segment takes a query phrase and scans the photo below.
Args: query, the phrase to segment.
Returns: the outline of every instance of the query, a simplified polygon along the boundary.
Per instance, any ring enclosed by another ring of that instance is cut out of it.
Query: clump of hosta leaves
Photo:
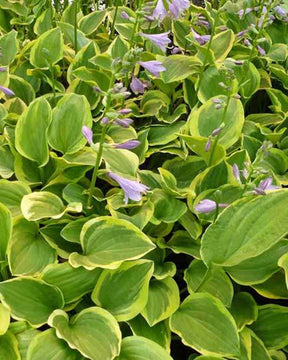
[[[288,239],[288,175],[288,63],[287,58],[288,0],[222,0],[202,1],[176,0],[132,1],[0,0],[0,359],[7,360],[149,360],[235,359],[240,360],[285,360],[288,353]]]

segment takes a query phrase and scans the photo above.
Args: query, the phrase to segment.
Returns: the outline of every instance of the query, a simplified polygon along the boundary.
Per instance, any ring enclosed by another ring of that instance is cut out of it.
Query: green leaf
[[[56,261],[56,253],[43,238],[39,233],[38,227],[36,223],[33,223],[19,217],[13,224],[13,231],[10,243],[9,242],[8,258],[10,270],[13,275],[37,275],[48,265]]]
[[[197,72],[198,72],[201,63],[196,57],[183,55],[171,55],[168,57],[166,57],[162,63],[166,70],[161,73],[161,76],[164,82],[165,83],[169,83],[182,80]]]
[[[139,160],[137,155],[132,152],[128,150],[122,149],[115,149],[111,147],[104,147],[103,152],[103,158],[106,164],[106,169],[109,171],[114,172],[125,177],[126,176],[135,176],[138,169],[139,164]]]
[[[34,337],[40,333],[40,331],[33,328],[29,328],[24,330],[20,329],[19,330],[19,331],[16,330],[15,335],[18,342],[18,346],[22,360],[27,360],[27,354],[28,348],[30,344]],[[11,324],[17,324],[16,328],[18,324],[19,327],[21,326],[19,323],[21,322],[15,322]],[[28,327],[27,323],[25,321],[24,323]],[[12,330],[10,326],[11,332]]]
[[[288,251],[288,240],[281,240],[273,246],[266,251],[259,255],[250,259],[244,260],[239,264],[231,267],[227,267],[226,270],[234,281],[242,285],[252,285],[263,282],[269,278],[275,273],[280,270],[277,263],[281,256]]]
[[[225,306],[229,307],[231,304],[233,296],[233,286],[231,281],[222,269],[217,267],[212,268],[210,276],[204,282],[202,286],[201,285],[206,273],[208,270],[203,262],[195,259],[191,263],[185,271],[184,275],[184,279],[187,284],[189,293],[192,294],[197,291],[206,292],[221,300]]]
[[[206,231],[202,239],[201,251],[204,262],[207,264],[213,263],[225,266],[231,266],[239,264],[243,261],[261,254],[279,241],[288,231],[288,226],[287,219],[288,213],[287,202],[287,192],[283,190],[269,193],[265,196],[255,196],[240,200],[235,202],[223,211],[215,222]],[[277,213],[277,217],[273,216]]]
[[[254,285],[253,288],[255,290],[261,295],[264,297],[272,299],[288,299],[288,291],[285,279],[285,276],[284,271],[281,270],[271,276],[268,280],[259,284]]]
[[[43,98],[38,98],[29,105],[29,106],[19,119],[16,126],[15,141],[17,150],[20,154],[29,159],[36,162],[39,166],[43,166],[49,161],[49,151],[47,137],[48,128],[52,119],[50,104]]]
[[[232,316],[224,306],[221,301],[208,294],[202,293],[195,293],[186,298],[179,308],[172,316],[170,320],[170,324],[171,330],[180,336],[184,344],[189,346],[201,353],[205,355],[217,356],[236,357],[239,353],[239,340],[236,325]]]
[[[6,261],[6,253],[8,244],[11,236],[12,228],[12,217],[10,212],[6,206],[0,203],[0,230],[1,228],[0,235],[0,261]]]
[[[267,304],[269,305],[260,306],[257,320],[252,324],[251,328],[256,334],[264,343],[266,347],[274,349],[280,349],[288,345],[288,335],[287,331],[288,323],[288,311],[287,307],[273,304]]]
[[[233,299],[233,301],[231,306],[230,311],[234,318],[238,328],[241,332],[246,325],[250,325],[256,320],[258,315],[258,311],[257,304],[253,297],[249,293],[243,292],[238,292]]]
[[[36,221],[45,218],[50,217],[56,219],[61,217],[65,211],[65,207],[61,199],[56,195],[50,192],[46,191],[39,192],[34,192],[30,194],[24,196],[21,203],[21,208],[23,215],[27,220],[32,221]]]
[[[209,137],[213,131],[221,126],[223,126],[219,136],[219,144],[227,148],[228,148],[232,145],[239,139],[244,122],[244,110],[241,101],[235,98],[231,98],[228,105],[227,110],[225,110],[225,105],[218,109],[215,108],[214,98],[212,98],[207,101],[195,111],[192,111],[189,120],[189,125],[190,133],[196,136]],[[224,102],[228,101],[226,96],[220,95],[216,98]]]
[[[10,309],[5,306],[1,303],[0,304],[0,337],[6,333],[10,324]]]
[[[154,217],[158,220],[167,223],[174,223],[180,218],[184,215],[187,210],[185,203],[181,201],[159,189],[160,190],[154,190],[151,199],[154,205]]]
[[[152,327],[151,327],[140,314],[138,316],[130,320],[128,323],[134,335],[141,336],[149,339],[159,344],[169,352],[170,351],[171,333],[168,320],[163,321],[158,323]]]
[[[89,271],[82,267],[74,268],[67,262],[59,264],[53,264],[45,268],[41,275],[42,280],[49,284],[53,285],[60,289],[63,295],[65,303],[69,303],[74,302],[78,300],[86,294],[92,291],[101,273],[101,269],[97,269]],[[73,280],[71,283],[71,278]]]
[[[122,340],[121,351],[118,360],[140,360],[144,359],[163,360],[172,360],[169,354],[161,346],[154,342],[146,338],[138,336],[130,336]]]
[[[109,311],[118,321],[126,321],[132,319],[142,311],[147,302],[149,281],[153,273],[153,262],[148,260],[136,260],[138,261],[125,262],[121,266],[114,270],[103,270],[103,271],[98,280],[95,288],[92,294],[92,299],[94,303]]]
[[[13,318],[28,321],[32,326],[39,327],[46,323],[47,319],[54,309],[61,308],[64,306],[63,296],[59,289],[53,286],[47,284],[41,280],[28,277],[21,277],[8,280],[0,283],[0,295],[1,301],[11,309],[11,314]]]
[[[49,329],[42,332],[35,336],[31,342],[28,349],[27,356],[27,360],[52,360],[50,359],[57,360],[79,360],[83,357],[76,351],[71,349],[66,342],[58,338],[55,333],[55,329]]]
[[[86,35],[89,35],[96,31],[97,29],[104,20],[107,14],[106,10],[102,10],[98,11],[97,10],[81,18],[79,25],[80,30]]]
[[[224,60],[225,59],[232,48],[235,37],[233,31],[229,29],[228,30],[220,32],[214,37],[212,42],[211,45],[211,49],[213,52],[215,59],[216,62],[220,62]]]
[[[63,55],[63,46],[64,46],[62,33],[59,27],[49,30],[44,33],[37,39],[32,47],[30,54],[30,60],[31,64],[37,68],[48,68],[62,59]]]
[[[87,142],[82,133],[82,126],[92,127],[92,119],[90,111],[90,106],[87,100],[84,96],[75,94],[66,94],[57,104],[56,108],[53,109],[52,122],[50,125],[48,133],[48,140],[51,147],[65,154],[75,153],[83,148]]]
[[[14,29],[8,33],[0,37],[0,49],[2,49],[3,50],[0,58],[0,65],[7,65],[11,64],[14,60],[18,50],[19,46],[17,38],[17,33]]]
[[[91,220],[84,224],[80,237],[81,244],[83,249],[83,255],[76,253],[72,253],[69,258],[70,264],[74,267],[84,266],[86,269],[91,270],[97,267],[112,269],[116,268],[124,261],[137,259],[143,256],[154,248],[156,247],[145,234],[134,225],[125,220],[104,216]]]
[[[76,349],[84,356],[92,360],[109,360],[113,359],[119,354],[120,350],[121,334],[118,323],[110,313],[105,310],[98,307],[90,307],[80,312],[69,321],[68,315],[63,310],[55,310],[51,315],[47,323],[52,327],[56,329],[57,338],[63,339],[67,342],[70,348]]]
[[[1,181],[0,179],[0,202],[2,202],[11,212],[13,217],[17,216],[21,214],[21,208],[20,206],[22,198],[27,194],[31,193],[29,186],[27,186],[24,182],[20,181],[10,181],[2,179]]]
[[[145,307],[141,313],[151,327],[163,320],[171,316],[178,308],[180,303],[180,299],[179,290],[176,282],[172,278],[168,277],[162,280],[152,279],[149,285],[148,299],[147,303]]]
[[[21,360],[20,354],[18,349],[18,345],[17,341],[15,337],[12,333],[8,331],[7,333],[1,336],[0,337],[0,359],[7,360]]]
[[[271,360],[271,359],[270,355],[263,342],[260,338],[258,338],[249,328],[249,331],[251,335],[251,359],[254,360]]]
[[[7,179],[9,178],[13,175],[14,171],[14,157],[11,152],[8,146],[1,146],[0,149],[0,176],[5,179]]]

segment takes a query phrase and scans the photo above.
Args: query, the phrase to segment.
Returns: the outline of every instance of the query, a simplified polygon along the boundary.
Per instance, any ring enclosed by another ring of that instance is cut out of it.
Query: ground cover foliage
[[[0,360],[111,360],[228,359],[251,360],[285,360],[288,352],[288,254],[288,211],[287,200],[288,138],[287,134],[288,90],[287,59],[288,29],[288,2],[266,0],[214,1],[196,5],[187,0],[129,1],[89,1],[0,0],[0,268]]]

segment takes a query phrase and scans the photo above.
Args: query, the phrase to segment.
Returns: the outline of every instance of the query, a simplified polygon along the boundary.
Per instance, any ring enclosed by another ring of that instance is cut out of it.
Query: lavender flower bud
[[[6,87],[2,86],[0,86],[0,90],[7,96],[10,97],[15,96],[15,93],[10,89]]]
[[[93,90],[98,93],[102,93],[101,89],[97,86],[93,86]]]
[[[122,115],[126,115],[132,112],[132,110],[128,108],[124,108],[126,109],[121,109],[121,110],[117,112]]]
[[[82,128],[82,132],[84,136],[90,145],[94,144],[93,143],[93,133],[91,129],[86,126],[83,126]]]
[[[129,118],[122,118],[124,119],[117,118],[115,121],[116,124],[122,127],[127,128],[133,123],[133,120]]]
[[[206,144],[204,149],[206,153],[207,152],[210,150],[212,141],[211,138],[209,138]]]
[[[257,45],[258,53],[259,51],[260,55],[265,56],[266,55],[266,51],[259,45]]]
[[[127,141],[123,143],[119,144],[115,144],[114,147],[118,149],[125,149],[130,150],[134,149],[140,145],[141,143],[140,141],[136,140],[131,140]]]
[[[205,200],[201,200],[198,204],[194,206],[194,210],[197,212],[202,213],[209,213],[216,210],[217,206],[216,202],[212,200],[208,199],[203,199]]]
[[[218,110],[222,108],[222,104],[217,104],[213,107],[217,110]]]
[[[108,124],[109,122],[109,118],[107,117],[103,117],[101,121],[101,124],[104,125]]]
[[[222,127],[217,127],[219,128],[214,129],[211,134],[212,137],[215,137],[219,135],[222,130]]]
[[[130,16],[124,11],[122,11],[120,17],[121,15],[121,18],[125,20],[129,20],[130,18]]]
[[[6,68],[1,66],[0,68],[0,72],[6,72],[8,70]]]
[[[238,167],[237,164],[234,163],[232,169],[233,167],[233,174],[235,179],[239,182],[241,182],[240,176],[240,172]]]

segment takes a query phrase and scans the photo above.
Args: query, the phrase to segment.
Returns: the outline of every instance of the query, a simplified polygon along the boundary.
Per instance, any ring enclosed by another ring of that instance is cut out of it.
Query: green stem
[[[92,201],[93,193],[95,188],[97,176],[100,165],[103,152],[104,142],[108,124],[106,124],[102,129],[101,137],[100,140],[99,149],[97,154],[96,161],[90,186],[88,199],[87,204],[87,208],[92,208]]]
[[[118,12],[119,4],[119,0],[116,0],[116,5],[114,14],[113,21],[110,34],[109,39],[112,39],[114,34],[115,22],[116,24],[116,19]]]
[[[75,1],[74,22],[74,45],[75,53],[76,55],[78,51],[77,34],[77,21],[78,5],[78,0],[73,0]]]
[[[139,17],[139,13],[137,13],[137,14],[134,26],[132,32],[129,44],[129,49],[131,49],[133,45],[134,40],[137,27],[138,27]]]
[[[251,179],[253,173],[253,169],[251,169],[246,180],[244,187],[242,191],[241,196],[242,197],[246,191],[249,183]]]

